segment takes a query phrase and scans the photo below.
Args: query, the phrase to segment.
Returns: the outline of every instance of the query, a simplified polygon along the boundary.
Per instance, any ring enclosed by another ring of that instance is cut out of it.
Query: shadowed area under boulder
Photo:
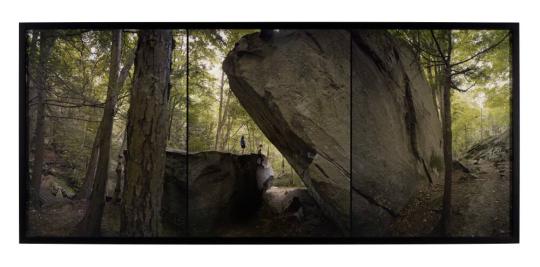
[[[219,236],[226,237],[335,237],[339,237],[343,236],[336,224],[324,216],[319,206],[311,196],[306,188],[290,187],[272,187],[263,194],[263,201],[261,206],[253,216],[240,223],[233,223],[225,224],[217,228],[216,232]]]
[[[189,154],[189,226],[190,234],[196,236],[213,236],[218,225],[235,220],[241,220],[253,215],[260,206],[261,200],[261,190],[257,185],[257,154],[243,155],[236,155],[213,151]]]
[[[273,176],[273,170],[267,163],[265,156],[256,154],[238,155],[213,151],[190,153],[189,162],[189,230],[191,236],[232,236],[236,237],[279,236],[326,236],[339,231],[335,224],[325,219],[318,205],[304,188],[278,187],[271,187]]]

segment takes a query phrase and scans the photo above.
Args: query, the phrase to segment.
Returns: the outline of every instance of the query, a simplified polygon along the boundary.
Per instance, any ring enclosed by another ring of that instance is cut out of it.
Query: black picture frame
[[[39,23],[25,22],[19,24],[19,243],[85,244],[474,244],[497,243],[519,243],[519,124],[519,23],[469,22],[146,22],[142,23],[132,22],[69,22]],[[173,238],[101,237],[92,238],[70,237],[30,237],[26,236],[28,226],[26,216],[28,193],[27,187],[28,175],[27,122],[26,65],[26,31],[37,29],[82,29],[107,30],[120,28],[127,29],[245,29],[253,28],[272,29],[371,29],[480,29],[509,30],[511,34],[511,50],[512,56],[511,73],[512,77],[511,118],[512,162],[511,177],[511,236],[507,238],[477,237],[346,237],[339,238],[299,237],[276,238],[262,237],[247,238],[243,237],[214,238],[192,237]]]

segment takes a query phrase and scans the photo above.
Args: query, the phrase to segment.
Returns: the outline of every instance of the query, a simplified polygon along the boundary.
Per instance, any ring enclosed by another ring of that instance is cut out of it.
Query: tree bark
[[[144,237],[159,235],[161,200],[163,189],[163,177],[165,168],[166,146],[167,139],[168,105],[172,48],[172,30],[142,30],[140,34],[136,53],[134,83],[132,91],[127,130],[128,137],[127,142],[126,176],[121,208],[121,235]]]
[[[118,92],[118,80],[121,58],[122,34],[122,30],[115,30],[112,34],[111,62],[110,63],[107,96],[102,120],[103,124],[99,145],[99,153],[96,173],[89,204],[82,220],[77,226],[76,233],[81,236],[100,236],[101,220],[105,203],[105,190],[108,177],[111,140],[113,121]]]
[[[176,97],[172,96],[171,95],[169,104],[170,108],[169,115],[168,132],[167,141],[173,143],[175,142],[171,142],[171,137],[173,121],[177,103]]]
[[[40,45],[39,68],[37,71],[37,76],[36,117],[36,123],[33,143],[35,147],[34,158],[32,169],[32,174],[30,196],[32,205],[36,208],[40,208],[40,188],[44,157],[45,142],[45,106],[46,106],[45,102],[47,94],[48,84],[48,61],[53,44],[54,46],[55,37],[53,32],[45,30],[40,33]]]
[[[448,46],[446,58],[446,63],[444,71],[443,96],[443,151],[445,175],[444,180],[443,206],[442,221],[442,228],[444,235],[449,235],[449,228],[451,217],[452,186],[452,131],[451,108],[451,66],[450,66],[452,50],[452,44],[451,31],[448,31],[447,35]]]
[[[29,133],[27,141],[28,143],[28,153],[30,154],[34,146],[33,142],[34,140],[35,129],[36,121],[36,106],[32,104],[36,101],[37,96],[37,92],[35,84],[36,59],[37,43],[39,36],[39,31],[32,31],[32,38],[29,43],[26,66],[27,74],[26,72],[27,90],[28,100],[27,98],[28,112],[27,116],[28,122],[28,133]]]
[[[100,145],[101,135],[103,125],[103,121],[100,121],[92,147],[91,155],[88,163],[84,180],[83,184],[80,189],[75,198],[78,199],[89,199],[92,189],[94,183],[98,159],[100,150],[99,149]]]
[[[124,165],[125,167],[124,160],[124,151],[127,141],[127,129],[125,129],[123,135],[122,141],[117,157],[117,167],[115,168],[116,174],[116,180],[114,194],[113,199],[113,203],[119,203],[120,201],[120,195],[122,191],[122,186],[124,175]]]

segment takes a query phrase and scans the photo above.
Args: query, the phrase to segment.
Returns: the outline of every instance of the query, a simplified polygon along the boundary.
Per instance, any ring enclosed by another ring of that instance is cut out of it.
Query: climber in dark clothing
[[[244,141],[244,136],[241,136],[240,144],[242,149],[242,154],[244,154],[244,150],[246,146],[245,139]]]
[[[262,148],[263,148],[262,144],[260,144],[258,150],[257,155],[258,153],[258,157],[257,161],[258,165],[263,166],[263,162],[264,158],[262,154]]]

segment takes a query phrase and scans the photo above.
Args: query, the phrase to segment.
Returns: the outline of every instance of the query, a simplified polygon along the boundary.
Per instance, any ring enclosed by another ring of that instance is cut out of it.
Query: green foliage
[[[46,141],[48,150],[55,153],[62,164],[61,168],[66,169],[59,178],[76,188],[82,184],[99,124],[102,117],[104,103],[106,98],[112,39],[111,31],[73,30],[58,30],[54,32],[57,37],[50,56],[49,85],[46,104],[47,122]],[[186,48],[186,30],[174,30],[175,45],[173,53],[171,80],[170,104],[171,126],[168,147],[186,149],[186,63],[187,59]],[[110,172],[116,167],[116,159],[124,138],[134,68],[131,67],[127,78],[120,89],[113,126]],[[36,67],[40,42],[38,31],[29,31],[27,35],[29,60],[28,65],[30,81],[30,90],[35,90],[31,82],[38,71]],[[135,51],[138,38],[136,33],[125,31],[123,37],[121,67],[125,66]],[[28,99],[30,107],[35,104],[32,99]],[[34,116],[31,109],[30,116]]]
[[[509,32],[505,30],[451,30],[450,35],[452,39],[452,76],[455,87],[461,90],[453,90],[452,97],[452,116],[453,150],[458,157],[475,143],[487,137],[501,133],[510,127],[511,65]],[[438,52],[437,42],[443,51],[448,45],[448,30],[391,30],[390,33],[400,38],[412,47],[424,71],[425,77],[434,91],[436,102],[440,107],[441,84],[443,77],[443,67]]]

